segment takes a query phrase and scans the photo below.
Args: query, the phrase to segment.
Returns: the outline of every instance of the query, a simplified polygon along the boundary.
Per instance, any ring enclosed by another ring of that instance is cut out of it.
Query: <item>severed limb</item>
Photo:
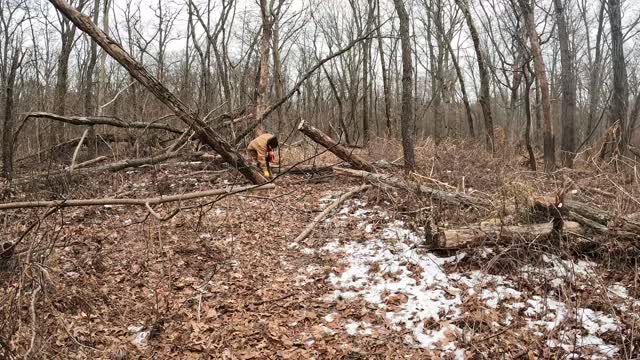
[[[100,156],[93,159],[88,160],[78,164],[75,167],[75,169],[78,169],[82,168],[87,167],[96,163],[106,160],[108,158],[105,156]]]
[[[69,172],[73,172],[75,168],[77,157],[84,141],[90,130],[88,127],[83,133],[73,154],[71,163],[69,168]]]
[[[321,213],[316,216],[313,220],[298,236],[291,245],[291,247],[297,246],[300,241],[304,240],[321,221],[332,211],[349,198],[355,194],[366,190],[372,187],[370,185],[362,185],[345,193],[324,209]]]

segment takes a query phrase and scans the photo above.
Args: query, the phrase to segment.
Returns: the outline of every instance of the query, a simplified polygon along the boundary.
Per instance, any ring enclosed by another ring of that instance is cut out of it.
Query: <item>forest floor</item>
[[[23,291],[22,300],[2,305],[4,323],[3,336],[13,325],[13,335],[8,345],[17,357],[31,348],[37,358],[92,359],[185,359],[216,358],[228,359],[513,358],[633,358],[639,356],[640,289],[637,277],[638,247],[609,239],[596,239],[600,245],[577,246],[580,239],[570,237],[556,244],[544,239],[511,239],[505,242],[488,241],[460,250],[430,251],[423,246],[424,213],[437,213],[438,224],[450,228],[495,217],[492,213],[446,207],[396,189],[373,188],[346,201],[318,225],[307,239],[297,244],[292,241],[317,214],[341,194],[361,184],[358,179],[327,175],[287,175],[276,179],[275,189],[186,203],[197,206],[160,223],[142,207],[108,206],[70,208],[48,217],[26,243],[32,249],[47,242],[47,261],[42,263],[45,285],[33,306],[28,280],[33,272],[0,273],[0,299],[8,299]],[[511,199],[523,193],[554,194],[570,177],[577,198],[622,214],[640,211],[638,183],[633,171],[622,174],[587,164],[549,176],[527,171],[515,155],[493,157],[462,143],[445,143],[437,151],[429,143],[418,150],[422,179],[435,187],[474,193],[495,199]],[[173,163],[93,179],[73,188],[72,198],[112,196],[144,197],[218,188],[238,181],[234,173],[220,170],[198,170]],[[1,240],[18,236],[43,210],[20,210],[7,213]],[[367,152],[370,160],[395,160],[400,152],[396,144]],[[288,152],[281,157],[290,163],[306,155]],[[17,193],[16,198],[42,196],[46,193]],[[321,164],[335,163],[329,155],[319,158]],[[169,215],[174,204],[155,209]],[[6,316],[12,306],[18,315]]]

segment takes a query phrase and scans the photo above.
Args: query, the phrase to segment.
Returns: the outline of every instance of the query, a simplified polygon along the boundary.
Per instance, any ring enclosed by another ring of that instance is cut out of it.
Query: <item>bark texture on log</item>
[[[437,247],[444,248],[458,248],[468,246],[476,242],[489,238],[499,239],[506,238],[522,237],[533,238],[541,236],[550,235],[553,231],[553,223],[511,226],[504,226],[489,222],[484,222],[466,227],[457,229],[444,230],[440,235],[440,242]],[[580,234],[584,232],[580,224],[576,222],[564,222],[563,231]]]
[[[374,167],[368,163],[358,155],[354,154],[338,143],[333,139],[313,126],[306,124],[304,120],[298,125],[298,130],[317,143],[321,145],[341,159],[351,164],[355,168],[371,172],[375,171]]]
[[[218,153],[233,167],[237,169],[250,181],[255,184],[261,184],[267,181],[257,170],[246,163],[240,154],[233,150],[229,144],[192,112],[189,108],[154,77],[139,63],[134,59],[114,40],[96,26],[89,17],[84,15],[63,0],[49,0],[56,8],[60,12],[74,23],[80,29],[86,33],[112,57],[116,60],[136,79],[177,115],[180,119],[194,130],[203,142],[210,146]]]

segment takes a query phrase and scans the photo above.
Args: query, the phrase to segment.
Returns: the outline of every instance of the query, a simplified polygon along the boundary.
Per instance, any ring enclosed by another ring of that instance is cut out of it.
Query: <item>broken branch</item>
[[[321,221],[332,211],[342,203],[349,198],[355,194],[371,188],[371,185],[362,185],[345,193],[324,209],[321,213],[316,216],[313,220],[298,236],[294,241],[293,244],[297,244],[301,241],[308,237],[311,232],[318,224]]]
[[[41,118],[53,120],[75,125],[83,126],[107,125],[121,128],[144,129],[150,129],[163,130],[177,134],[182,134],[183,130],[176,129],[166,124],[159,123],[127,122],[116,117],[108,116],[64,116],[56,114],[44,112],[32,112],[26,114],[25,120],[32,118]]]

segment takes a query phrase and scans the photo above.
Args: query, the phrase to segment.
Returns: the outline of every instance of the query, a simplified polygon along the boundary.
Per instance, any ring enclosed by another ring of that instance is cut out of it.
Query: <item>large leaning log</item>
[[[459,248],[468,246],[476,242],[486,239],[516,238],[520,237],[525,238],[534,238],[551,234],[553,230],[553,224],[551,223],[525,225],[511,226],[502,226],[498,224],[487,222],[476,224],[461,228],[444,230],[440,233],[439,242],[436,246],[443,249],[450,248]],[[582,234],[584,231],[581,225],[576,222],[567,221],[563,223],[563,232],[567,233]]]
[[[321,145],[344,161],[350,163],[354,168],[371,172],[375,171],[374,167],[359,156],[355,154],[318,129],[310,125],[306,124],[303,119],[298,126],[298,130],[315,142]]]
[[[393,187],[404,189],[410,191],[416,192],[424,196],[428,196],[434,199],[450,205],[463,206],[469,206],[479,208],[491,208],[490,202],[481,198],[458,192],[449,192],[436,189],[422,185],[418,186],[409,184],[404,181],[388,175],[382,174],[375,174],[370,172],[336,167],[335,169],[336,173],[352,177],[361,178],[373,184],[384,184]]]
[[[125,51],[122,46],[95,25],[90,18],[84,15],[63,0],[48,0],[54,5],[56,9],[71,21],[81,30],[86,33],[107,53],[124,67],[132,77],[136,79],[152,93],[160,101],[175,113],[182,121],[193,129],[202,141],[222,156],[225,161],[235,168],[250,181],[255,184],[265,183],[266,179],[253,167],[248,165],[240,155],[218,134],[193,112],[180,100]]]

